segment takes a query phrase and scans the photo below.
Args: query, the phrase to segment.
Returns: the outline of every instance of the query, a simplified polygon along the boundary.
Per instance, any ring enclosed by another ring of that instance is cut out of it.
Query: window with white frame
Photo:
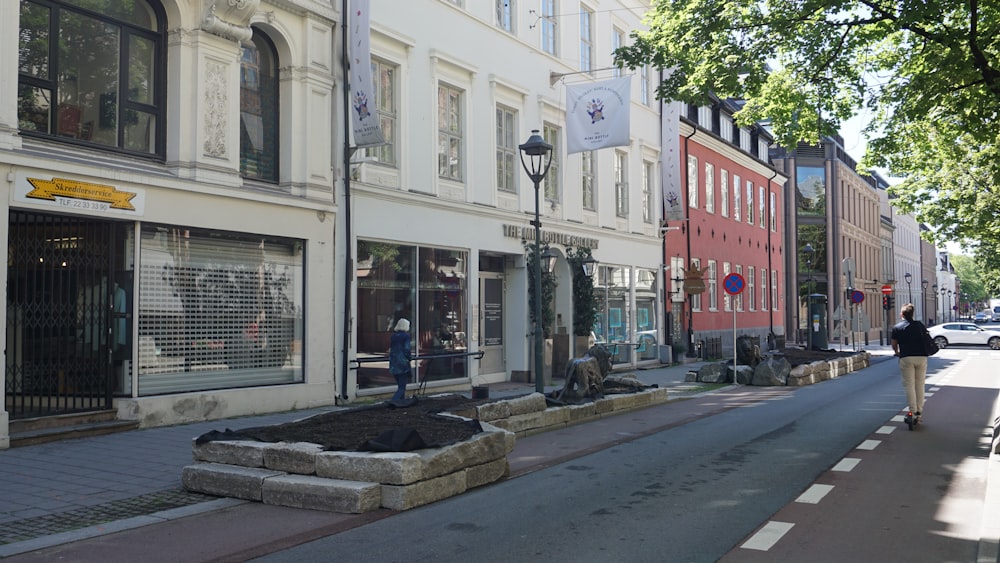
[[[689,154],[687,161],[688,161],[688,204],[690,208],[698,208],[698,158]]]
[[[715,177],[714,170],[714,164],[706,162],[705,165],[705,210],[710,213],[715,213],[715,188],[714,181]]]
[[[767,201],[765,197],[765,189],[763,185],[759,185],[758,188],[758,220],[760,228],[765,229],[766,227],[766,216],[767,218],[766,209]]]
[[[770,232],[776,232],[776,195],[774,192],[770,192],[769,195],[769,216]]]
[[[734,123],[732,117],[727,114],[722,114],[720,120],[720,132],[724,140],[731,143],[733,142],[733,135]]]
[[[519,164],[516,136],[517,132],[516,113],[512,109],[498,105],[496,109],[496,156],[497,178],[497,189],[506,192],[516,192],[516,180]]]
[[[748,129],[744,128],[740,128],[740,148],[744,151],[752,154],[751,139],[751,133]]]
[[[594,151],[585,151],[581,153],[582,159],[582,166],[581,170],[582,176],[582,204],[584,209],[589,210],[596,210],[595,191],[594,187],[595,171],[595,162]]]
[[[734,174],[733,179],[733,219],[736,221],[741,221],[742,213],[742,188],[740,176]]]
[[[750,311],[756,311],[755,292],[756,285],[755,278],[755,268],[752,266],[748,266],[746,279],[748,287],[746,292],[748,296],[748,306]]]
[[[397,66],[374,58],[371,63],[373,82],[373,93],[375,110],[377,115],[385,144],[366,149],[366,155],[375,159],[378,163],[391,166],[396,166],[397,130],[396,124],[398,120],[396,92]]]
[[[732,311],[732,296],[728,292],[724,292],[723,297],[723,305],[724,311],[728,312]],[[731,273],[731,262],[723,262],[723,279]]]
[[[647,161],[643,161],[643,168],[642,172],[643,176],[642,182],[643,198],[643,221],[646,223],[652,223],[654,218],[653,211],[653,205],[655,201],[654,192],[655,175],[654,174],[654,163]]]
[[[438,167],[438,173],[440,177],[452,180],[461,181],[463,177],[463,144],[464,124],[462,104],[463,100],[463,94],[460,90],[444,84],[438,84],[438,126],[439,130]]]
[[[730,213],[729,206],[729,172],[725,169],[720,169],[720,198],[719,205],[722,217],[729,217]]]
[[[709,303],[708,306],[710,311],[718,311],[717,278],[717,262],[714,260],[709,260],[706,274],[707,276],[707,290]]]
[[[612,32],[612,51],[616,50],[624,45],[625,32],[615,27]],[[612,78],[620,78],[622,74],[622,69],[616,66],[612,70]]]
[[[543,126],[543,136],[545,141],[552,146],[551,159],[549,170],[543,181],[544,192],[545,200],[551,202],[561,202],[559,186],[559,179],[561,175],[559,171],[561,150],[559,142],[560,136],[560,128],[545,122]]]
[[[542,50],[551,55],[556,56],[558,39],[557,28],[555,21],[556,0],[541,0],[541,20],[540,25]]]
[[[773,311],[777,311],[779,302],[778,297],[778,270],[771,270],[771,307]]]
[[[498,28],[510,33],[514,33],[514,18],[513,16],[516,12],[514,5],[515,0],[495,0],[496,24]]]
[[[739,313],[744,310],[743,300],[743,296],[745,292],[741,292],[735,296],[736,305],[736,309]],[[743,275],[743,269],[742,265],[735,265],[735,272],[738,274]]]
[[[691,294],[691,305],[692,311],[698,312],[702,311],[702,294]],[[694,258],[690,259],[691,269],[700,269],[701,262],[700,259]]]
[[[709,106],[699,106],[698,111],[698,124],[702,127],[708,130],[712,130],[712,108]]]
[[[746,220],[748,224],[754,224],[754,212],[753,185],[752,181],[748,180],[746,182]]]
[[[592,65],[593,49],[593,11],[586,7],[581,6],[580,13],[580,54],[580,70],[586,72],[591,72],[593,69]]]
[[[758,158],[763,161],[767,162],[769,158],[769,145],[767,141],[762,138],[758,138]]]
[[[768,271],[763,266],[760,270],[760,289],[761,311],[768,311],[768,293],[767,289]]]
[[[615,196],[615,202],[616,216],[621,217],[627,217],[628,213],[628,194],[627,159],[627,153],[620,151],[615,151],[614,160]]]

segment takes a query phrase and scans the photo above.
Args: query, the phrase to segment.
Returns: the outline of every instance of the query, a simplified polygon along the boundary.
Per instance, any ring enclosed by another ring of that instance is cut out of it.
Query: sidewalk
[[[16,448],[0,452],[0,558],[139,527],[170,522],[189,516],[241,505],[243,501],[224,499],[184,491],[180,484],[181,469],[191,463],[191,439],[210,430],[275,424],[345,407],[329,407],[317,409],[158,428]],[[644,383],[672,389],[671,400],[697,396],[704,384],[684,382],[688,370],[696,370],[707,362],[697,361],[685,364],[636,370],[635,375]],[[490,386],[490,398],[528,394],[534,390],[533,384],[499,383]],[[868,347],[876,362],[891,359],[889,347]],[[577,450],[586,451],[596,445],[585,441],[577,444]],[[527,448],[533,437],[517,440]],[[562,381],[556,381],[546,392],[560,388]],[[1000,468],[992,481],[1000,485]],[[340,520],[358,517],[349,514]]]

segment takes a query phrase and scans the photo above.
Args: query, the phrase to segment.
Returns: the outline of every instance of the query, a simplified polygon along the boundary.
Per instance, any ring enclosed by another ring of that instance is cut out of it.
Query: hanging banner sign
[[[567,101],[566,124],[567,154],[570,154],[603,148],[629,145],[629,123],[631,77],[623,77],[598,83],[586,83],[566,86]]]
[[[377,114],[369,109],[369,104],[374,104],[371,70],[370,41],[370,25],[369,0],[351,0],[350,20],[350,42],[348,50],[349,64],[351,119],[355,146],[360,147],[375,146],[385,144]]]

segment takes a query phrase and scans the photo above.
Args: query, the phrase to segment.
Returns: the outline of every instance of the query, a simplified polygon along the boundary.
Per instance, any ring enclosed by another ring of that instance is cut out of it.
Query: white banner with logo
[[[567,100],[566,129],[568,154],[610,147],[629,145],[630,77],[623,77],[598,83],[586,83],[566,86]]]
[[[351,118],[355,146],[364,147],[385,144],[377,115],[374,111],[375,100],[373,95],[370,53],[370,25],[369,0],[351,0],[351,10],[349,16],[349,44],[348,48],[349,66]]]
[[[680,102],[674,101],[666,101],[661,103],[661,158],[662,162],[661,171],[661,178],[664,206],[664,221],[679,221],[684,219],[683,200],[681,196],[680,165],[679,121],[680,113]]]

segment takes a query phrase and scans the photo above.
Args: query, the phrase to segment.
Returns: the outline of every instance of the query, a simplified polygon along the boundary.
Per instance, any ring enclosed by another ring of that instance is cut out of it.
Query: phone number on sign
[[[68,207],[76,209],[107,212],[110,208],[110,204],[105,202],[92,201],[61,197],[57,197],[56,200],[59,205],[63,207]]]

